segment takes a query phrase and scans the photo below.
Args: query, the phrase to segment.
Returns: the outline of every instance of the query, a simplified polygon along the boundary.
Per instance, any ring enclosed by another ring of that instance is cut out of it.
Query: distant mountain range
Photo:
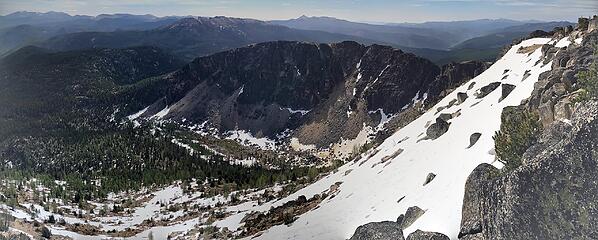
[[[116,14],[92,16],[70,15],[58,12],[39,13],[27,12],[18,12],[0,17],[0,56],[27,45],[33,45],[56,50],[75,50],[91,48],[122,48],[149,45],[164,49],[189,62],[196,57],[262,42],[283,40],[322,43],[330,43],[346,41],[356,41],[366,45],[373,44],[389,45],[431,60],[438,64],[443,64],[453,61],[478,60],[492,61],[503,46],[537,29],[550,30],[557,26],[566,26],[572,23],[564,22],[517,21],[504,19],[490,20],[486,19],[466,21],[387,24],[379,25],[354,22],[328,17],[311,17],[303,16],[296,19],[271,21],[267,22],[258,20],[222,17],[184,17],[180,16],[160,17],[149,15]]]
[[[183,18],[169,25],[164,26],[149,30],[118,31],[110,32],[85,32],[66,34],[53,37],[39,45],[47,48],[61,50],[73,50],[91,48],[121,48],[146,45],[156,46],[171,52],[188,61],[197,57],[258,43],[281,40],[289,40],[322,43],[340,42],[346,40],[352,40],[367,44],[379,43],[379,42],[359,37],[318,31],[292,29],[284,26],[270,24],[259,20],[223,17],[198,17],[194,18]]]
[[[272,23],[299,29],[314,30],[324,31],[362,37],[389,43],[398,46],[413,48],[425,48],[443,50],[447,50],[456,45],[466,40],[473,38],[501,32],[523,32],[528,33],[537,29],[546,30],[550,30],[557,26],[564,26],[573,24],[566,22],[550,22],[526,21],[519,21],[504,19],[487,19],[464,21],[442,22],[408,23],[389,24],[381,25],[352,22],[344,20],[328,17],[312,17],[302,16],[295,19],[286,20],[270,21]]]

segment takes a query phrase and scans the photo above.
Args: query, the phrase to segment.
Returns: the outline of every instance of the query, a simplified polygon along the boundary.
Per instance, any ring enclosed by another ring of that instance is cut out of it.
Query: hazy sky
[[[192,15],[211,16],[220,15],[261,19],[266,20],[295,18],[304,14],[310,16],[331,16],[351,20],[377,22],[416,22],[440,20],[461,20],[487,18],[506,18],[524,20],[534,19],[539,20],[575,20],[580,16],[587,16],[598,13],[598,0],[400,0],[297,0],[157,0],[151,1],[131,0],[0,0],[0,14],[4,15],[16,11],[60,11],[72,14],[93,15],[104,13],[118,13],[151,14],[159,16],[174,15]]]

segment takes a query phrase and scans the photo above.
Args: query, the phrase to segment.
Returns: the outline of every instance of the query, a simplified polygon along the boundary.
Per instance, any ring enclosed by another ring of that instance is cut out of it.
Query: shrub
[[[509,107],[504,109],[501,119],[502,124],[500,129],[493,138],[495,142],[496,159],[505,165],[505,170],[511,170],[521,165],[522,156],[525,152],[535,141],[541,129],[538,115],[530,112],[519,107]]]

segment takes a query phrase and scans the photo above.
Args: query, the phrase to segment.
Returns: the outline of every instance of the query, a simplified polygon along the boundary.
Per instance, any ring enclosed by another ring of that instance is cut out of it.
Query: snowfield
[[[503,107],[519,105],[521,101],[529,97],[540,74],[551,69],[551,63],[543,65],[541,61],[541,47],[530,53],[518,53],[518,48],[548,43],[551,39],[547,38],[529,39],[512,47],[505,56],[483,73],[455,90],[426,113],[390,137],[374,151],[375,155],[368,157],[366,152],[361,159],[343,166],[334,173],[307,187],[279,201],[252,209],[266,211],[272,206],[278,206],[303,194],[308,198],[329,189],[334,183],[341,182],[340,191],[336,196],[325,199],[318,208],[305,213],[289,226],[283,225],[276,226],[264,232],[258,239],[349,239],[357,227],[369,222],[384,221],[394,221],[411,206],[417,206],[427,211],[416,222],[404,231],[405,236],[418,229],[444,233],[453,239],[457,238],[461,217],[461,209],[465,183],[468,176],[477,165],[486,162],[502,168],[500,163],[495,161],[493,136],[500,127],[500,118]],[[449,131],[435,140],[419,140],[425,137],[427,126],[431,123],[442,113],[453,113],[460,111],[460,115],[448,121],[450,124]],[[494,82],[511,84],[517,87],[500,103],[501,86],[479,100],[473,95],[478,89]],[[467,93],[468,97],[463,103],[454,105],[437,113],[437,109],[456,99],[459,92]],[[481,137],[475,145],[468,149],[472,133],[482,133]],[[422,186],[429,172],[437,175],[429,184]],[[383,158],[392,155],[401,149],[402,153],[384,163],[380,163]],[[565,39],[558,42],[559,47],[567,46],[570,42]],[[527,70],[531,75],[524,79]],[[238,215],[229,218],[239,219]],[[475,82],[472,89],[467,88]]]

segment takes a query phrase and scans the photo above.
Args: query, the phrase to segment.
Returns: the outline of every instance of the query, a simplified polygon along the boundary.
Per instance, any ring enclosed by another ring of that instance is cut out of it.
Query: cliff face
[[[552,45],[544,45],[542,49],[545,58],[543,64],[552,63],[552,70],[541,75],[530,98],[517,109],[538,113],[543,130],[535,143],[529,147],[523,156],[521,165],[511,171],[499,170],[487,164],[478,166],[469,177],[466,185],[460,234],[460,239],[593,239],[598,233],[598,209],[596,205],[598,198],[598,187],[596,181],[598,146],[598,102],[594,101],[576,103],[575,99],[580,96],[578,79],[580,71],[587,70],[596,59],[593,53],[593,44],[598,43],[598,32],[588,33],[583,27],[568,34],[569,39],[561,40]],[[554,45],[568,44],[567,48],[557,49]]]
[[[166,119],[186,121],[218,129],[222,133],[235,130],[249,131],[253,136],[273,138],[288,129],[292,130],[291,137],[297,138],[301,144],[325,148],[344,139],[364,138],[364,127],[371,128],[365,135],[371,134],[393,115],[401,113],[420,102],[434,103],[453,88],[483,71],[488,64],[477,62],[454,63],[441,68],[426,60],[390,47],[376,45],[366,46],[353,42],[345,42],[333,44],[317,44],[279,41],[259,44],[198,58],[180,70],[166,76],[161,80],[167,83],[166,94],[151,104],[142,116],[148,118],[167,108]],[[388,124],[395,127],[400,124]]]
[[[141,116],[149,118],[166,109],[165,119],[182,120],[199,124],[208,121],[205,125],[223,132],[234,130],[244,130],[257,137],[273,137],[287,129],[294,130],[293,137],[298,138],[302,144],[314,145],[325,148],[341,139],[355,139],[365,126],[375,127],[391,115],[399,113],[427,96],[433,99],[444,90],[478,73],[484,64],[476,63],[455,64],[444,68],[443,75],[439,76],[441,69],[429,61],[390,47],[375,45],[367,47],[354,42],[345,42],[334,44],[317,44],[279,41],[259,44],[198,58],[180,70],[164,76],[161,80],[167,84],[164,96],[155,100]]]
[[[459,86],[483,72],[491,66],[491,63],[475,61],[466,61],[468,62],[456,63],[452,63],[442,66],[440,75],[436,77],[435,81],[431,83],[429,92],[430,98],[427,99],[427,103],[432,105],[450,92],[455,88]]]

